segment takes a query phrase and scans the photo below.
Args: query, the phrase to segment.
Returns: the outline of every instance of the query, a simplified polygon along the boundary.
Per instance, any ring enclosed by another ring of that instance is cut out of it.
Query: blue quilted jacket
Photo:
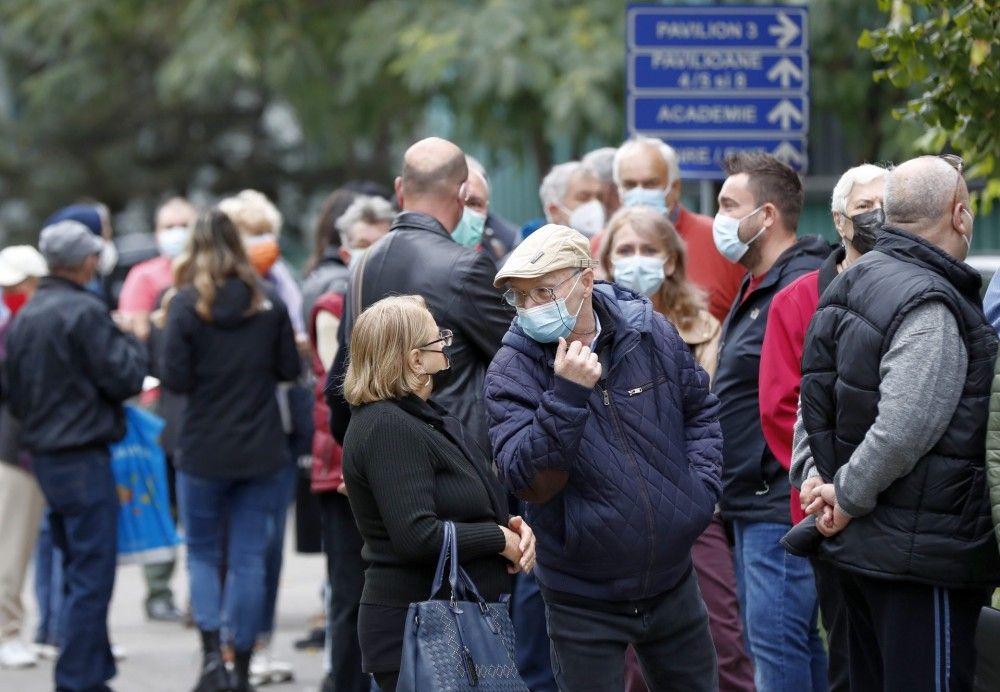
[[[486,398],[491,441],[499,473],[511,492],[527,489],[541,469],[568,471],[565,488],[545,503],[528,505],[527,518],[538,538],[537,577],[548,589],[593,599],[620,601],[652,597],[674,587],[689,569],[691,544],[709,523],[721,490],[722,439],[716,397],[709,392],[709,377],[694,361],[688,348],[669,321],[653,311],[649,300],[601,281],[595,285],[594,304],[601,327],[597,350],[602,364],[602,379],[593,390],[554,376],[555,345],[542,345],[526,337],[515,319],[486,375]]]

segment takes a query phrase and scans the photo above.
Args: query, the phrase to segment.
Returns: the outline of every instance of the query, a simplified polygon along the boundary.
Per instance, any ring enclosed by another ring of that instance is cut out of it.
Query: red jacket
[[[344,296],[336,293],[324,293],[317,298],[311,312],[308,328],[313,350],[311,366],[315,376],[314,393],[315,404],[313,416],[315,429],[312,448],[311,489],[313,493],[333,492],[344,482],[342,468],[342,450],[330,433],[329,422],[329,410],[324,397],[324,388],[326,380],[326,373],[318,354],[317,346],[316,321],[318,313],[323,311],[331,313],[339,320],[343,318]]]
[[[769,310],[765,335],[761,352],[759,376],[759,402],[762,430],[769,448],[785,469],[790,468],[792,452],[792,438],[798,403],[801,377],[801,362],[807,328],[817,308],[819,297],[819,269],[802,276],[775,295]],[[798,489],[791,487],[791,517],[794,525],[806,516],[800,506]]]

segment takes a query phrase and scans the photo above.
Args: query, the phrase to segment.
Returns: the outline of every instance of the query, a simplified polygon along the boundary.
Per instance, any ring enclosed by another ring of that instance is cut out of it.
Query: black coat
[[[106,306],[100,298],[73,282],[57,277],[48,277],[42,280],[36,293],[14,319],[7,336],[6,391],[12,413],[22,421],[21,443],[33,452],[53,452],[111,443],[121,439],[126,430],[122,402],[140,392],[147,369],[145,350],[134,337],[122,333],[113,322]]]
[[[712,389],[721,402],[720,419],[723,435],[723,493],[720,506],[725,519],[790,524],[790,485],[788,474],[768,447],[764,438],[760,418],[758,382],[761,352],[770,303],[779,291],[802,275],[818,268],[832,249],[820,236],[807,236],[800,239],[780,256],[761,282],[745,301],[741,300],[751,280],[749,275],[745,277],[724,325],[719,348],[719,363]]]
[[[874,511],[851,521],[843,532],[821,543],[821,555],[844,569],[884,578],[894,578],[952,587],[995,586],[1000,580],[1000,557],[993,531],[985,477],[985,448],[990,389],[997,350],[997,336],[983,314],[979,294],[981,279],[976,271],[915,235],[886,226],[880,234],[874,250],[836,278],[822,296],[806,337],[801,388],[802,415],[813,457],[823,478],[831,479],[864,439],[879,412],[880,364],[906,314],[930,300],[942,302],[955,316],[968,353],[968,368],[961,398],[947,430],[910,473],[894,482],[880,494]]]
[[[212,321],[205,321],[195,310],[197,295],[192,286],[181,289],[169,306],[160,371],[164,387],[188,395],[188,403],[182,419],[179,441],[174,460],[178,469],[194,475],[212,478],[246,478],[277,472],[288,463],[288,453],[276,398],[277,382],[294,380],[299,374],[301,366],[287,309],[273,289],[261,283],[267,301],[263,309],[249,316],[250,290],[241,280],[230,278],[219,289],[212,307]]]
[[[353,514],[365,542],[362,555],[369,564],[361,603],[401,607],[428,598],[442,541],[444,520],[455,521],[460,561],[486,600],[495,601],[511,587],[505,559],[499,555],[506,543],[499,525],[507,525],[508,518],[503,489],[486,457],[466,443],[461,426],[438,406],[412,395],[406,398],[374,402],[354,409],[344,444],[344,475]]]
[[[387,296],[414,294],[422,296],[440,328],[451,329],[454,333],[453,343],[447,350],[451,369],[435,375],[433,399],[470,430],[470,441],[489,451],[483,390],[486,370],[498,350],[515,314],[492,283],[497,269],[488,256],[457,244],[436,219],[424,213],[404,212],[397,216],[388,234],[381,239],[364,255],[353,279],[345,314],[347,336],[358,311]],[[336,368],[331,367],[331,377],[337,378]]]

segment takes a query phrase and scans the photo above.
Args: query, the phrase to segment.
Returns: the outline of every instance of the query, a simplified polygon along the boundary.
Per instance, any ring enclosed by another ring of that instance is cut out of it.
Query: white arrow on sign
[[[782,130],[786,130],[790,129],[792,120],[802,123],[802,113],[795,105],[786,99],[782,99],[767,115],[768,122],[773,123],[780,121],[780,126]]]
[[[780,25],[771,25],[769,28],[769,34],[778,37],[777,45],[782,48],[786,48],[793,41],[799,36],[800,30],[795,22],[790,19],[782,10],[777,13],[777,19]]]
[[[803,155],[790,143],[786,141],[782,141],[772,152],[773,156],[789,165],[794,164],[801,164],[805,161]]]
[[[792,79],[799,81],[803,81],[803,73],[794,63],[785,56],[767,72],[767,79],[770,81],[780,80],[780,84],[782,88],[789,88]]]

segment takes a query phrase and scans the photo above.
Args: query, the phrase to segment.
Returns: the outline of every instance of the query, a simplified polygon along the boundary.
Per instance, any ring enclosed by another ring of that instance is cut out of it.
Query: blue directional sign
[[[688,178],[723,179],[719,162],[728,153],[747,150],[768,151],[802,172],[806,166],[805,144],[809,117],[808,12],[805,6],[709,6],[629,5],[627,13],[627,126],[630,133],[642,133],[662,138],[679,150],[682,174]]]

